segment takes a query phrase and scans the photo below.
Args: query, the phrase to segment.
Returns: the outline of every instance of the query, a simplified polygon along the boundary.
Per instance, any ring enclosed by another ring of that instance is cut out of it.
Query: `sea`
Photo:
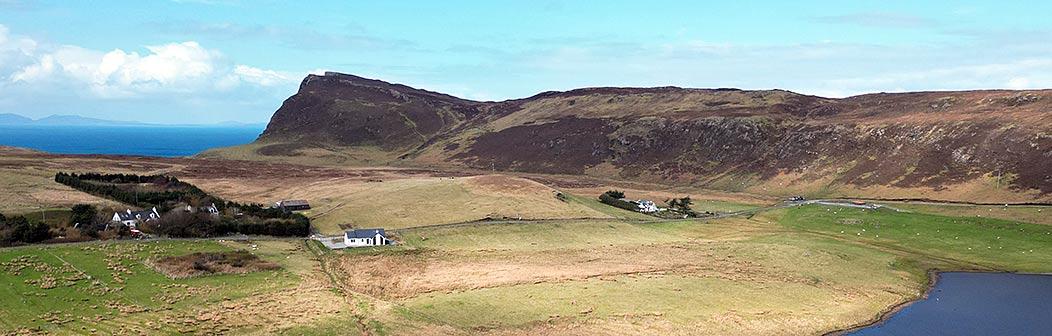
[[[1052,275],[1042,275],[999,273],[973,273],[948,272],[940,274],[937,282],[927,298],[912,304],[895,313],[882,323],[850,334],[850,336],[943,335],[965,336],[974,335],[1052,335]]]
[[[20,125],[8,126],[0,125],[0,145],[20,147],[60,154],[112,154],[169,157],[191,156],[211,148],[239,145],[253,142],[265,129],[264,125],[252,126],[64,126]]]

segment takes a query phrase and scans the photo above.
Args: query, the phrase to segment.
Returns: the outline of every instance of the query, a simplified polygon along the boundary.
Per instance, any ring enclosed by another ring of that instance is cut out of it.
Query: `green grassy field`
[[[914,253],[923,256],[959,262],[976,268],[1002,271],[1047,273],[1052,271],[1052,235],[1052,226],[1024,223],[998,219],[895,212],[891,210],[869,210],[813,205],[770,213],[789,228],[841,238],[849,241]]]
[[[1009,207],[985,205],[948,205],[926,204],[906,203],[896,202],[888,204],[900,209],[923,213],[936,214],[952,216],[984,218],[994,218],[1039,224],[1052,225],[1052,207],[1048,206],[1011,206]]]
[[[51,333],[78,333],[95,330],[108,333],[121,330],[130,331],[134,328],[153,333],[171,333],[180,330],[196,330],[193,326],[161,322],[161,316],[172,316],[209,303],[246,297],[255,293],[291,287],[298,279],[283,270],[239,275],[220,275],[177,280],[170,279],[146,266],[145,261],[154,257],[192,253],[231,250],[227,246],[206,242],[129,243],[121,243],[9,249],[0,250],[0,260],[4,263],[0,278],[0,308],[0,325],[5,330],[13,331],[29,328],[41,328]]]

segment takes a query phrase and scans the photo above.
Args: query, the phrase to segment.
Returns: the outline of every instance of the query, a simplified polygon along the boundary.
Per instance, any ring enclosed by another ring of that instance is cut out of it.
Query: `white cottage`
[[[127,226],[134,228],[137,224],[161,218],[155,206],[150,210],[136,211],[126,210],[126,212],[116,212],[111,220],[114,222],[120,222]]]
[[[344,239],[344,244],[349,247],[378,246],[387,245],[390,241],[386,238],[385,229],[358,229],[351,231],[346,231]]]
[[[202,212],[206,212],[214,216],[218,216],[220,213],[216,205],[213,202],[211,205],[196,207],[196,208],[190,205],[186,206],[184,211],[192,213]]]
[[[640,199],[634,202],[639,207],[638,211],[642,213],[653,213],[658,211],[659,209],[656,204],[652,201]]]

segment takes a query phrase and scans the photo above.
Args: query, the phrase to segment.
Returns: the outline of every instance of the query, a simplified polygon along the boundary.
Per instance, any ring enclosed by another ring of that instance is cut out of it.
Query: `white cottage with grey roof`
[[[344,244],[348,247],[380,246],[389,244],[390,242],[387,238],[384,229],[356,229],[358,230],[345,231]]]
[[[129,209],[124,212],[116,212],[111,220],[114,222],[120,222],[127,226],[134,228],[138,224],[149,221],[159,219],[160,215],[155,207],[150,210],[137,211],[133,211]]]

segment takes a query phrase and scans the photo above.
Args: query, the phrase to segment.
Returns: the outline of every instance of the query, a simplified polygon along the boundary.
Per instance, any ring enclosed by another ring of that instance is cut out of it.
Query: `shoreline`
[[[927,299],[937,283],[939,279],[939,274],[946,272],[958,272],[956,271],[942,271],[928,270],[927,275],[928,282],[925,289],[921,295],[917,298],[899,303],[881,311],[877,318],[866,321],[846,328],[833,331],[822,334],[824,336],[840,336],[845,335],[875,326],[879,325],[885,322],[896,313],[909,306],[917,302]],[[978,273],[998,273],[996,272],[991,272],[971,271]]]

